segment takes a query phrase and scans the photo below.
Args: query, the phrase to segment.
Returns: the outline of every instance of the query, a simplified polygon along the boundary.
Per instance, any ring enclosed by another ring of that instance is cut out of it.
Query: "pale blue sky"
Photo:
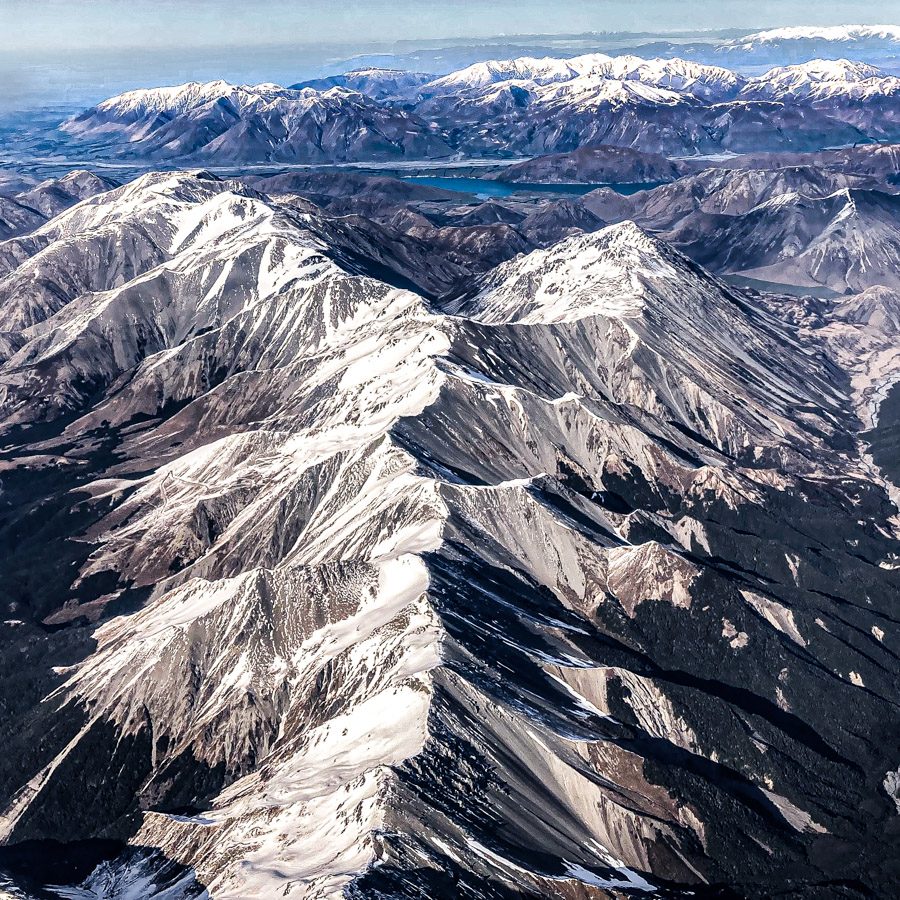
[[[663,30],[734,27],[751,29],[793,24],[894,23],[900,16],[900,3],[841,0],[582,0],[374,0],[180,0],[141,2],[135,0],[0,0],[0,49],[53,51],[60,48],[185,47],[241,46],[291,42],[309,43],[481,37],[499,34],[637,30],[659,32]]]
[[[275,81],[284,84],[343,70],[347,59],[355,57],[381,65],[420,66],[436,72],[434,55],[410,62],[410,51],[447,47],[455,39],[470,39],[472,44],[504,35],[554,35],[593,32],[636,32],[651,35],[731,28],[742,32],[795,24],[900,24],[900,0],[865,2],[855,0],[541,0],[310,0],[0,0],[0,112],[31,109],[37,106],[82,107],[132,88],[223,78],[233,82]],[[494,55],[520,55],[530,50],[565,55],[566,42],[535,40],[508,46],[501,39],[490,41]],[[570,45],[570,54],[602,48],[588,41]]]

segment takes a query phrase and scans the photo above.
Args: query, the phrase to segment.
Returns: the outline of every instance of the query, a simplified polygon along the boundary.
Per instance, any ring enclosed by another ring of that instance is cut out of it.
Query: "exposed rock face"
[[[7,357],[1,366],[4,591],[2,731],[7,752],[0,767],[4,843],[101,838],[127,843],[66,896],[218,897],[603,897],[658,895],[886,896],[895,876],[897,727],[897,542],[887,490],[857,439],[868,398],[836,349],[888,330],[864,298],[840,316],[823,304],[815,329],[730,288],[633,224],[616,225],[511,259],[441,304],[360,273],[314,211],[205,174],[153,174],[66,211],[26,238],[0,245],[6,279],[29,278],[39,256],[53,273],[53,302],[2,296]],[[103,246],[116,264],[93,269],[74,248]]]
[[[759,279],[802,285],[823,285],[841,293],[861,290],[876,285],[900,287],[900,198],[880,192],[844,189],[824,197],[811,197],[793,192],[779,194],[757,205],[742,215],[719,215],[701,212],[686,216],[665,236],[700,262],[722,272],[741,272]]]

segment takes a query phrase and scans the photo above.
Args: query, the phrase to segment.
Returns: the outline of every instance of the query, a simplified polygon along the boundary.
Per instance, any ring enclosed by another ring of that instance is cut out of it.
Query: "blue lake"
[[[542,183],[538,184],[505,182],[466,177],[399,176],[404,180],[432,187],[468,194],[473,194],[480,198],[505,197],[524,192],[538,192],[560,194],[582,195],[601,187],[607,187],[621,194],[628,195],[657,187],[661,183],[621,184],[599,184],[562,183],[554,184]]]

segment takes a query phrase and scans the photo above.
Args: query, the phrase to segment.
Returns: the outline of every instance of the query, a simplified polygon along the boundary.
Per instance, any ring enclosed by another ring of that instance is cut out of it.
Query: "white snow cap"
[[[723,45],[728,48],[751,49],[755,46],[772,45],[787,41],[814,40],[851,43],[868,40],[876,40],[900,43],[900,26],[886,25],[841,25],[837,26],[805,26],[787,27],[756,32]]]

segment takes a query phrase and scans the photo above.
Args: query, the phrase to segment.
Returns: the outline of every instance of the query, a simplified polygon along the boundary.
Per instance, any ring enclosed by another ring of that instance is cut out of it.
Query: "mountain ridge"
[[[890,503],[856,439],[869,394],[852,386],[871,366],[852,347],[887,353],[896,332],[865,303],[841,316],[823,306],[821,327],[803,335],[779,306],[732,288],[630,221],[514,257],[468,282],[465,294],[428,300],[349,266],[329,216],[261,178],[252,187],[199,171],[155,174],[83,200],[28,235],[0,244],[8,280],[38,259],[60,287],[41,321],[10,328],[20,345],[0,366],[5,507],[0,513],[0,546],[12,591],[0,637],[20,679],[1,723],[10,761],[0,766],[5,842],[114,838],[124,846],[61,896],[266,897],[288,889],[302,897],[440,897],[463,888],[476,900],[512,896],[596,899],[730,890],[747,897],[788,887],[800,899],[852,876],[876,891],[891,883],[887,846],[895,804],[882,785],[895,768],[893,593],[900,545],[888,522]],[[97,234],[114,234],[105,271],[88,267]],[[54,559],[52,577],[35,569],[42,558]],[[0,311],[22,300],[11,288]]]
[[[774,69],[759,77],[743,76],[720,67],[683,60],[590,54],[566,59],[515,59],[484,62],[429,81],[419,75],[398,83],[396,71],[351,73],[322,90],[280,88],[274,85],[233,86],[220,82],[134,92],[111,99],[66,121],[61,128],[75,144],[136,158],[242,161],[360,161],[396,158],[427,159],[518,153],[554,153],[598,142],[672,155],[730,150],[821,149],[823,132],[832,145],[899,139],[888,117],[871,107],[895,103],[899,81],[870,65],[822,59]],[[460,130],[464,122],[479,126],[469,133]],[[639,126],[653,120],[657,134]],[[347,88],[348,84],[371,92],[372,97]],[[772,132],[772,118],[782,120],[781,128]]]

